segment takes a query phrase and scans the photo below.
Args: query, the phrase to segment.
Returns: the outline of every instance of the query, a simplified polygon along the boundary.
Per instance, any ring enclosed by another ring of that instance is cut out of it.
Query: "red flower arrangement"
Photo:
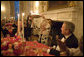
[[[45,54],[49,55],[50,54],[46,54],[48,53],[43,51],[48,51],[46,50],[50,48],[49,47],[43,44],[36,42],[38,41],[32,41],[34,42],[30,41],[26,41],[24,42],[20,36],[16,36],[16,37],[5,38],[1,39],[1,54],[4,56],[47,56]]]
[[[22,45],[22,38],[19,37],[21,36],[17,36],[15,39],[15,37],[5,38],[1,39],[1,51],[3,56],[8,56],[15,55],[17,56],[17,54],[19,55],[20,54],[22,50],[23,49],[20,49]],[[14,52],[10,53],[11,49],[13,51]],[[9,55],[9,54],[10,54],[11,55]],[[18,54],[18,53],[19,53],[19,54]]]

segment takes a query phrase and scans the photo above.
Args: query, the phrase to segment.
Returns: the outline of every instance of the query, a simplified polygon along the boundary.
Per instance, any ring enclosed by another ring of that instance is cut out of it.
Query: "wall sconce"
[[[31,11],[31,15],[39,15],[39,1],[35,1],[34,8],[34,9],[35,10]]]
[[[36,1],[35,6],[38,7],[39,7],[39,1]]]
[[[1,11],[5,11],[5,7],[1,5]]]

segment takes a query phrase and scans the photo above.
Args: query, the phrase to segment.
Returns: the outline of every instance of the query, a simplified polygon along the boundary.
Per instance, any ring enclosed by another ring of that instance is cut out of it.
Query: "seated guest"
[[[60,40],[63,42],[65,42],[68,47],[71,48],[77,48],[78,46],[78,41],[76,37],[73,33],[75,29],[75,25],[73,23],[69,22],[64,22],[61,29],[62,36],[60,36]]]
[[[73,48],[77,48],[78,46],[78,41],[76,37],[73,33],[75,28],[75,25],[73,23],[69,22],[64,22],[61,29],[62,32],[60,33],[62,33],[64,37],[59,37],[62,44],[63,42],[65,47],[63,48],[68,47],[69,49]],[[60,48],[63,46],[58,45],[56,49],[60,51]],[[59,46],[60,46],[60,47],[59,48]]]
[[[61,31],[62,35],[58,36],[56,36],[57,43],[56,50],[58,50],[60,53],[60,55],[62,51],[63,52],[67,55],[69,55],[68,51],[72,48],[77,48],[78,46],[78,41],[76,37],[73,33],[75,28],[75,25],[73,23],[69,22],[64,22],[62,26]],[[67,51],[67,53],[64,52]]]
[[[50,36],[51,24],[51,20],[49,19],[44,19],[41,24],[40,27],[40,33],[39,37],[38,42],[43,44],[48,45],[49,45],[50,47],[51,43],[50,41],[52,40],[52,37]]]

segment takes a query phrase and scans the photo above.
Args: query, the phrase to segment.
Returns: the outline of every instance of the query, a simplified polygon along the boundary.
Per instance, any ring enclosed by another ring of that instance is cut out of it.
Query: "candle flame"
[[[22,13],[22,16],[24,16],[24,13]]]

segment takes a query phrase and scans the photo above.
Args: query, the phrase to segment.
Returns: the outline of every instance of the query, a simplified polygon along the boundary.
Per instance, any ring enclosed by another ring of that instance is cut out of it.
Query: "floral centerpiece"
[[[1,41],[1,54],[4,56],[15,56],[13,55],[17,56],[21,54],[23,49],[22,50],[23,45],[23,41],[21,37],[20,39],[20,36],[15,36],[17,37],[12,37],[2,38]]]
[[[51,55],[47,53],[47,49],[49,49],[51,48],[43,44],[39,43],[36,41],[23,41],[23,39],[19,36],[14,36],[16,37],[12,37],[2,38],[1,41],[1,54],[4,56],[49,56]]]

